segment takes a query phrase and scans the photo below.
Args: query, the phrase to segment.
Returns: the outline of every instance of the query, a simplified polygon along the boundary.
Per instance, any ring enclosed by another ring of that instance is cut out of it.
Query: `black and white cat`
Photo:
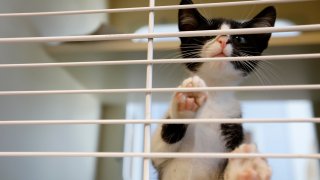
[[[159,125],[152,139],[152,152],[232,152],[245,153],[256,152],[255,145],[243,144],[244,135],[241,124],[221,124],[217,123],[207,124],[170,124],[170,119],[211,118],[241,118],[240,106],[234,95],[234,92],[222,92],[205,92],[183,93],[179,92],[175,93],[172,99],[171,106],[167,114],[168,124]],[[247,159],[213,159],[209,158],[179,159],[173,158],[169,159],[161,158],[153,159],[153,164],[158,171],[160,180],[216,180],[220,179],[231,180],[265,180],[270,179],[271,171],[265,160],[261,158]],[[271,34],[253,34],[251,35],[224,35],[213,37],[181,37],[181,51],[184,58],[230,57],[245,56],[259,56],[267,47]],[[186,67],[190,72],[191,76],[183,81],[179,87],[187,88],[190,87],[198,87],[231,86],[238,85],[250,72],[254,71],[259,61],[250,61],[242,62],[234,61],[230,62],[212,61],[214,62],[196,63],[186,63]],[[245,22],[241,22],[225,19],[212,19],[208,20],[201,15],[196,9],[185,9],[179,10],[179,31],[216,30],[247,28],[268,27],[274,26],[276,17],[276,11],[274,7],[267,7],[252,19]],[[192,4],[192,0],[182,0],[180,4]]]

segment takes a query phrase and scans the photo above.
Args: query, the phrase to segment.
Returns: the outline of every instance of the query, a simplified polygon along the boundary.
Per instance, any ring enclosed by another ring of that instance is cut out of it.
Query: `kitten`
[[[241,124],[214,123],[210,124],[170,124],[168,119],[168,124],[159,125],[153,137],[152,144],[152,152],[232,152],[245,153],[256,152],[254,145],[243,144],[244,135]],[[224,159],[202,158],[185,159],[171,158],[159,158],[153,160],[153,164],[158,172],[160,180],[216,180],[220,179],[231,180],[251,179],[262,180],[270,179],[271,171],[265,160],[261,158],[249,159],[231,159],[228,161]],[[200,37],[181,37],[181,51],[184,58],[232,57],[243,56],[258,56],[267,48],[271,33],[266,34],[236,35],[227,35]],[[171,105],[167,115],[167,119],[216,118],[241,118],[240,106],[234,95],[234,92],[218,92],[200,92],[186,93],[176,92],[172,98]],[[198,62],[185,64],[188,71],[191,73],[191,77],[183,81],[179,87],[233,86],[237,85],[257,67],[259,61],[252,61],[240,62],[236,61],[226,62],[217,62],[213,61],[204,63]],[[276,15],[276,11],[274,7],[267,7],[252,19],[241,23],[233,20],[225,19],[212,19],[208,20],[201,15],[196,9],[185,9],[179,10],[179,31],[216,30],[267,27],[274,26]],[[192,0],[182,0],[180,4],[192,4]]]

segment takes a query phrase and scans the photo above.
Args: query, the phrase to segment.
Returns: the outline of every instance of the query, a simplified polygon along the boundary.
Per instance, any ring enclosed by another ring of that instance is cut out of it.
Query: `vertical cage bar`
[[[151,131],[150,124],[145,124],[144,127],[144,152],[146,153],[150,152]],[[151,92],[147,92],[146,94],[145,105],[145,119],[150,121],[151,117],[152,95],[152,93]],[[153,65],[151,64],[147,64],[146,71],[146,88],[148,89],[152,88],[153,70]],[[143,163],[143,179],[145,180],[149,180],[150,178],[150,166],[149,168],[150,162],[150,158],[144,158]],[[148,41],[147,58],[148,62],[153,60],[153,53],[154,49],[153,42],[153,38],[149,38]],[[149,14],[149,28],[148,32],[153,34],[154,28],[154,11],[150,11]],[[155,0],[149,0],[149,7],[152,7],[151,8],[155,6]]]

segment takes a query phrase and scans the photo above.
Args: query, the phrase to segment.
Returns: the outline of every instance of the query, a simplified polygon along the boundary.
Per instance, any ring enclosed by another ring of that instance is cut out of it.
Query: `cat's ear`
[[[248,22],[247,23],[247,27],[250,28],[268,27],[273,27],[275,23],[277,14],[276,13],[276,9],[272,6],[268,6],[270,7],[267,7],[263,10],[251,20]]]
[[[201,24],[206,23],[207,23],[207,21],[200,13],[197,9],[193,8],[189,9],[180,9],[178,14],[179,28],[180,31],[189,31],[198,30],[198,28]],[[180,6],[181,5],[193,4],[194,3],[190,0],[183,0],[180,2]]]

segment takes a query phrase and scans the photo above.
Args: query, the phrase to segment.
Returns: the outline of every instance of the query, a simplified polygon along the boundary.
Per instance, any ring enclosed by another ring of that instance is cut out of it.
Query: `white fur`
[[[239,102],[235,99],[233,92],[200,92],[192,94],[186,93],[178,98],[177,94],[174,95],[168,112],[170,117],[175,119],[184,118],[193,118],[197,119],[206,118],[229,118],[238,117],[241,115]],[[195,124],[189,125],[186,134],[182,140],[172,145],[165,143],[161,137],[161,125],[159,125],[152,139],[152,152],[226,152],[225,145],[221,136],[220,127],[220,123],[213,123],[211,124]],[[157,167],[161,166],[162,170],[162,180],[217,180],[220,173],[219,168],[223,160],[219,159],[209,159],[153,159],[153,163]],[[184,81],[179,87],[187,87],[226,86],[236,85],[240,83],[243,78],[240,71],[235,69],[230,62],[222,62],[215,61],[205,63],[198,69],[197,73]],[[213,57],[222,53],[226,56],[231,56],[232,52],[232,47],[230,43],[223,49],[217,40],[222,36],[218,36],[217,38],[207,42],[203,47],[201,53],[201,57]],[[194,102],[200,97],[206,97],[206,101],[200,104],[200,108],[193,108],[194,110],[187,109],[178,111],[179,103],[184,103],[186,98],[194,98]],[[232,176],[237,173],[239,168],[234,163],[227,168],[227,174]],[[223,24],[220,29],[228,29],[231,27],[227,24]],[[229,38],[227,35],[221,38]],[[235,180],[226,178],[229,180]]]

